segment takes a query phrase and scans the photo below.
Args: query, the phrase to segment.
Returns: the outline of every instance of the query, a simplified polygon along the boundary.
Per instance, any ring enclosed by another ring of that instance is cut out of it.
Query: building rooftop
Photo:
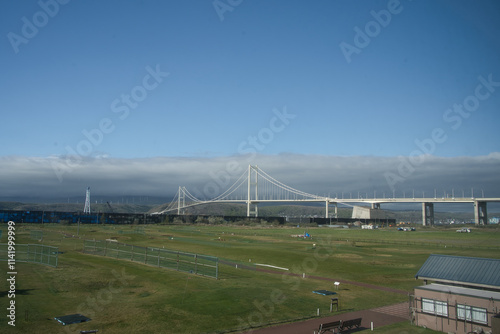
[[[488,288],[500,289],[500,260],[496,259],[455,256],[432,254],[429,257],[414,277],[419,279],[428,280]]]

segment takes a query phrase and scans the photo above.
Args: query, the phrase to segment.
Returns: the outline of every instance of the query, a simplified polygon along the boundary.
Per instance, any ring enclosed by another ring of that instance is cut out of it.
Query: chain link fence
[[[186,272],[218,279],[218,265],[219,261],[217,257],[182,252],[152,247],[144,247],[125,244],[108,240],[104,241],[94,240],[84,240],[83,252],[88,254],[97,255],[133,261],[164,268],[173,269],[179,271]]]
[[[25,262],[43,264],[54,267],[57,267],[58,263],[58,256],[59,252],[57,247],[43,245],[31,244],[15,244],[15,251],[11,252],[9,257],[8,244],[4,244],[0,244],[0,261],[6,261],[15,259],[15,262]],[[14,256],[12,259],[12,254]]]

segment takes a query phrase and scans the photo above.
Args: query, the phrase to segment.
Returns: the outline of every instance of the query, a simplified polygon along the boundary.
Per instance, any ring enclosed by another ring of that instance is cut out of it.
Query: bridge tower
[[[254,217],[258,217],[258,166],[253,166],[249,165],[248,170],[248,187],[247,192],[248,190],[247,197],[247,217],[250,217],[253,213]],[[252,195],[253,192],[253,197]],[[252,209],[253,206],[253,211]]]
[[[84,211],[82,211],[86,214],[90,214],[91,213],[90,204],[90,187],[88,187],[86,191],[86,198],[85,202]]]
[[[178,202],[177,211],[177,215],[180,215],[185,213],[184,206],[185,208],[185,190],[183,187],[179,186],[178,195]]]

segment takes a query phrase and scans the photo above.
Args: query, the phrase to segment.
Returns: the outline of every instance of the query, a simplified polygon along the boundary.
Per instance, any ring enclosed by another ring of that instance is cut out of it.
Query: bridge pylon
[[[185,213],[184,206],[185,208],[185,196],[186,196],[184,187],[179,186],[178,195],[177,216]]]
[[[248,168],[247,201],[247,217],[250,217],[253,213],[254,217],[258,217],[258,166],[249,165]]]

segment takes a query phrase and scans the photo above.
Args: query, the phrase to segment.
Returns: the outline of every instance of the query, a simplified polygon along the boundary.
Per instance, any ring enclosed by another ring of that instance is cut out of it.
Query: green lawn
[[[399,289],[411,292],[413,287],[422,284],[413,277],[430,253],[500,258],[499,229],[474,229],[473,233],[465,234],[457,233],[453,230],[421,229],[415,232],[399,232],[394,229],[368,230],[356,230],[321,228],[309,228],[312,239],[295,238],[290,236],[304,233],[304,229],[285,227],[200,226],[194,225],[146,226],[143,233],[134,226],[79,226],[46,225],[42,226],[24,225],[16,229],[17,243],[40,243],[58,247],[61,252],[57,269],[37,264],[17,263],[16,328],[10,328],[3,316],[0,321],[0,333],[76,333],[80,330],[97,329],[104,333],[222,333],[315,317],[318,307],[322,316],[329,316],[330,297],[313,294],[313,290],[323,289],[335,291],[340,299],[340,313],[382,306],[407,300],[407,296],[342,283],[339,291],[334,290],[331,282],[280,274],[271,274],[224,265],[219,266],[219,280],[159,268],[130,261],[82,254],[83,239],[115,239],[120,242],[141,246],[163,247],[169,249],[215,256],[245,265],[265,264],[288,268],[285,272],[367,283]],[[55,321],[55,317],[79,312],[93,319],[87,323],[63,326]],[[419,328],[411,327],[383,333],[428,333]],[[5,296],[8,287],[4,270],[0,270],[1,295]],[[31,230],[43,230],[42,242],[31,239]],[[8,299],[2,297],[1,308],[7,308]]]

